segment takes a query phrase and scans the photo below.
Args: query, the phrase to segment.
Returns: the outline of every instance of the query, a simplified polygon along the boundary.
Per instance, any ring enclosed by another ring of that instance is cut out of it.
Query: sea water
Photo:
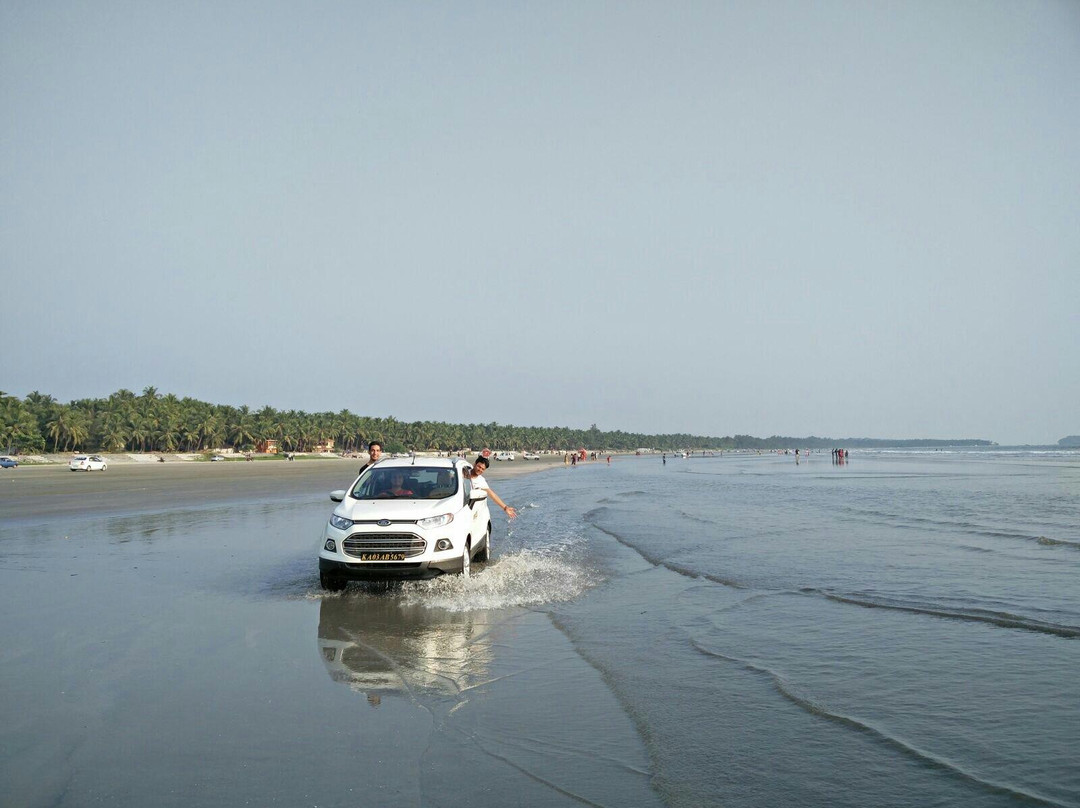
[[[1019,451],[857,452],[841,465],[828,453],[669,457],[651,456],[565,469],[502,484],[504,498],[528,502],[503,548],[509,558],[562,542],[574,547],[559,550],[593,577],[578,597],[538,604],[605,678],[647,742],[656,792],[670,805],[1080,805],[1080,457],[1076,453]]]
[[[351,585],[343,594],[321,592],[314,558],[331,504],[325,493],[348,483],[333,466],[290,466],[246,485],[247,465],[214,472],[214,497],[203,496],[205,469],[156,478],[141,470],[108,478],[112,499],[86,487],[100,478],[63,475],[62,508],[45,507],[12,471],[0,500],[0,579],[8,602],[0,617],[0,794],[16,805],[289,805],[924,806],[1080,805],[1080,452],[984,451],[855,453],[841,466],[828,455],[642,456],[556,468],[491,483],[520,513],[511,524],[494,508],[493,559],[471,575],[391,586]],[[157,483],[169,487],[168,498],[139,493]]]

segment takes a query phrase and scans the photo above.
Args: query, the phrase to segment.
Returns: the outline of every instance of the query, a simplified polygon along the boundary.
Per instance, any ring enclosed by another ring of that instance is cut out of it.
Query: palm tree
[[[216,413],[211,413],[201,421],[198,427],[201,438],[200,446],[207,448],[216,448],[220,446],[224,443],[226,431],[225,424],[221,416]]]
[[[150,423],[147,418],[137,413],[132,412],[129,418],[128,425],[128,434],[134,451],[136,447],[136,442],[138,443],[139,451],[145,452],[147,440],[150,438]]]
[[[35,390],[30,393],[25,397],[24,404],[29,410],[37,423],[39,432],[43,438],[48,435],[48,426],[54,415],[54,411],[58,404],[53,396],[43,394]]]
[[[156,435],[156,443],[159,449],[163,451],[170,452],[175,451],[179,441],[180,435],[180,429],[177,423],[170,417],[165,417],[159,422],[159,426]]]
[[[233,411],[233,422],[227,426],[229,439],[236,448],[245,448],[253,444],[255,437],[252,430],[254,426],[252,417],[248,407],[245,405]]]
[[[79,410],[73,410],[72,417],[68,426],[68,437],[71,443],[71,449],[76,450],[90,437],[90,421],[89,416],[85,411]]]
[[[123,427],[123,423],[117,416],[111,416],[106,419],[105,424],[101,433],[101,444],[105,450],[114,452],[121,451],[125,448],[128,438],[127,430]]]
[[[60,438],[65,438],[65,451],[67,444],[67,438],[71,420],[72,417],[70,407],[58,404],[54,406],[52,418],[47,425],[47,435],[53,440],[53,453],[58,452]]]

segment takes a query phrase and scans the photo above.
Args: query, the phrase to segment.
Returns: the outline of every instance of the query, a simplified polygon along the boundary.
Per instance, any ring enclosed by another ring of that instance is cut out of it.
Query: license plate
[[[404,552],[393,552],[389,553],[363,553],[359,556],[361,561],[400,561],[405,560],[406,556]]]

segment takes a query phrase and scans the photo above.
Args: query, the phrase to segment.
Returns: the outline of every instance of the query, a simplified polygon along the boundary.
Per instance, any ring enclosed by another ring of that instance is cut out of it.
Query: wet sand
[[[271,805],[656,805],[643,741],[600,674],[579,655],[546,614],[515,605],[475,609],[495,590],[511,594],[521,585],[521,566],[497,558],[468,581],[446,579],[430,590],[352,586],[343,595],[324,595],[318,588],[314,548],[331,507],[327,491],[349,485],[357,461],[116,464],[103,473],[73,473],[62,467],[18,468],[0,474],[0,583],[6,596],[0,616],[0,803],[20,806]],[[536,463],[493,464],[489,477],[497,484],[537,467]],[[496,513],[496,542],[506,536],[507,523]],[[433,608],[424,594],[431,591],[446,608]]]
[[[364,461],[353,458],[324,458],[289,461],[276,459],[220,462],[133,462],[106,455],[110,465],[105,472],[73,472],[59,462],[42,465],[23,465],[18,468],[0,470],[0,520],[96,513],[152,511],[181,506],[212,504],[236,499],[249,500],[267,497],[302,497],[346,487]],[[495,481],[563,465],[561,457],[543,455],[540,461],[492,462],[486,477]]]

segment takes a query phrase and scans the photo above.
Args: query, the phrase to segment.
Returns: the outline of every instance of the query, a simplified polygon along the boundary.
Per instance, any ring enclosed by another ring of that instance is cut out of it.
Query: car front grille
[[[414,534],[384,533],[375,534],[354,534],[345,539],[342,544],[343,552],[348,555],[358,557],[362,554],[375,553],[404,553],[406,558],[420,555],[425,551],[426,545],[424,539]]]

